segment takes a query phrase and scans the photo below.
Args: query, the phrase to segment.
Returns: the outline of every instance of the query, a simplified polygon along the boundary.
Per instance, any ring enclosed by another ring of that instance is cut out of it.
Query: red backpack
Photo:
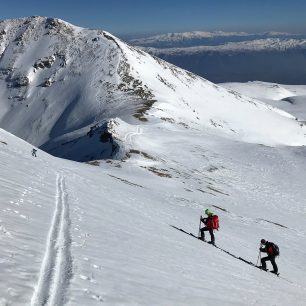
[[[219,219],[217,215],[212,215],[214,216],[210,216],[208,220],[207,227],[211,229],[218,230],[219,228]]]

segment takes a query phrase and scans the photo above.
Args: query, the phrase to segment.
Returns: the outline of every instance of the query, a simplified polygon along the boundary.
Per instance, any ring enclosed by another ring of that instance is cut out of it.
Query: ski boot
[[[268,271],[268,269],[262,266],[258,266],[259,269],[266,271]]]

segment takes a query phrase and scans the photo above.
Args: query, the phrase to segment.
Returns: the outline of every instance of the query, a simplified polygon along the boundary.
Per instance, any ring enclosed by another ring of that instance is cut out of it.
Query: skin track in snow
[[[218,246],[214,245],[213,246],[231,256],[248,264],[261,270],[266,272],[270,272],[275,275],[283,279],[292,284],[293,284],[293,282],[289,280],[285,279],[287,278],[280,277],[279,273],[277,274],[271,272],[273,271],[265,270],[261,269],[260,267],[255,265],[255,264],[239,256],[235,255],[228,251]],[[173,228],[188,235],[193,237],[197,239],[199,239],[200,238],[191,233],[189,233],[182,229],[172,225],[169,225]],[[201,240],[202,241],[208,243],[206,244],[211,244],[205,241]]]
[[[65,292],[69,285],[69,281],[72,275],[72,261],[70,249],[71,240],[70,235],[70,229],[69,208],[67,200],[67,194],[65,190],[65,185],[64,178],[60,175],[58,175],[56,181],[57,188],[56,199],[56,205],[54,214],[48,237],[47,245],[39,276],[38,284],[31,300],[31,306],[54,305],[63,305],[65,298]]]

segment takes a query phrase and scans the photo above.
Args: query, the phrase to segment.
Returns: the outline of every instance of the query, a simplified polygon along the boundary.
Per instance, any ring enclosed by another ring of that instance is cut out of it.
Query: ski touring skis
[[[292,284],[294,284],[293,282],[279,275],[279,272],[278,274],[274,273],[273,272],[268,270],[264,270],[252,262],[247,260],[228,251],[218,246],[211,244],[209,245],[213,245],[216,248],[225,253],[236,259],[240,260],[246,263],[247,264],[259,269],[262,271],[266,272],[270,272],[270,273],[275,275],[280,278]],[[173,228],[190,236],[196,239],[206,243],[209,244],[209,243],[200,239],[192,233],[190,233],[184,230],[173,225],[169,225]]]

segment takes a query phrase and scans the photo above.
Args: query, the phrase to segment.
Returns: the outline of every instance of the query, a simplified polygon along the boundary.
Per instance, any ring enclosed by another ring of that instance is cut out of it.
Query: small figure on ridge
[[[34,149],[33,147],[32,152],[32,156],[37,157],[36,155],[37,149]]]

